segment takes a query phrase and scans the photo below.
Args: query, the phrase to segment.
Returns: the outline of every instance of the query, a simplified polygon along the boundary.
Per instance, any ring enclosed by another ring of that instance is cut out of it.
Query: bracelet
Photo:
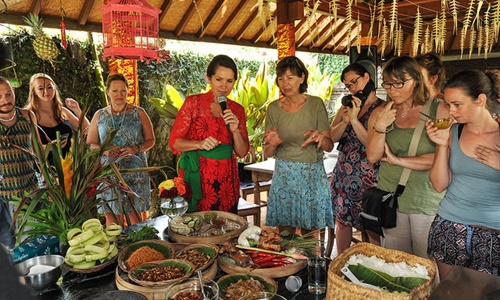
[[[138,152],[144,152],[144,150],[142,144],[139,144],[135,146],[138,148]]]
[[[386,134],[386,132],[385,131],[381,131],[376,128],[374,124],[373,127],[372,127],[375,132],[381,134]]]

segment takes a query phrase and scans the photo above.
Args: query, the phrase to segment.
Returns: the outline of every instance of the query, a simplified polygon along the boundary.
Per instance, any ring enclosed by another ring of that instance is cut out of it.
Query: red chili
[[[253,262],[256,264],[259,264],[263,262],[268,261],[275,259],[276,259],[276,256],[269,256],[267,257],[259,257],[253,258]]]
[[[279,261],[275,261],[271,260],[272,261],[266,261],[258,265],[261,268],[263,268],[274,267],[286,265],[285,264],[283,260]]]

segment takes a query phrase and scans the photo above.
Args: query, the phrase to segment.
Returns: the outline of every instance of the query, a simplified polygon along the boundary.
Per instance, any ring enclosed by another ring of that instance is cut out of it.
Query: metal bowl
[[[59,255],[45,255],[28,259],[15,265],[14,267],[18,274],[22,283],[36,291],[41,291],[56,283],[61,275],[62,269],[62,265],[64,262],[64,257]]]

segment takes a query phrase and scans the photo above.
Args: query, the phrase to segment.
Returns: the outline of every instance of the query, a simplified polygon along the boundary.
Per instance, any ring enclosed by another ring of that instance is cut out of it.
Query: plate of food
[[[130,270],[128,274],[129,279],[137,284],[148,287],[166,287],[173,283],[190,277],[195,268],[191,263],[185,260],[173,259],[169,259],[167,260],[150,262],[141,265]]]
[[[238,236],[248,227],[248,223],[244,218],[232,213],[220,211],[210,211],[208,212],[197,212],[174,217],[167,228],[167,235],[174,241],[180,243],[208,243],[217,244],[222,243],[227,240]]]
[[[264,276],[248,274],[238,273],[222,276],[217,282],[219,289],[219,298],[226,300],[238,300],[245,296],[254,294],[258,292],[267,292],[276,293],[278,288],[276,281],[270,278]]]
[[[245,273],[255,275],[260,275],[272,278],[278,278],[288,276],[296,273],[304,268],[307,264],[307,255],[310,255],[311,247],[317,244],[317,240],[306,236],[300,237],[279,232],[277,228],[271,227],[263,227],[251,226],[240,235],[237,241],[232,240],[221,245],[218,260],[219,267],[225,272],[229,274],[238,273]]]
[[[156,261],[169,259],[174,257],[175,252],[172,244],[164,241],[158,240],[146,240],[133,243],[128,246],[121,251],[118,257],[118,265],[123,272],[128,272],[132,269],[142,264],[152,261]]]
[[[195,244],[188,246],[180,251],[176,253],[175,258],[187,260],[193,264],[195,268],[194,272],[197,272],[198,270],[203,271],[213,264],[217,256],[219,249],[216,245],[208,243],[204,243],[200,244]]]

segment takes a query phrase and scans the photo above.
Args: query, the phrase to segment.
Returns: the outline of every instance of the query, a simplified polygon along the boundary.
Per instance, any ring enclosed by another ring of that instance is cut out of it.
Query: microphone
[[[222,112],[224,112],[227,108],[227,97],[224,95],[219,95],[218,97],[218,101],[221,107]],[[230,127],[229,124],[226,124],[227,129],[230,131]]]

